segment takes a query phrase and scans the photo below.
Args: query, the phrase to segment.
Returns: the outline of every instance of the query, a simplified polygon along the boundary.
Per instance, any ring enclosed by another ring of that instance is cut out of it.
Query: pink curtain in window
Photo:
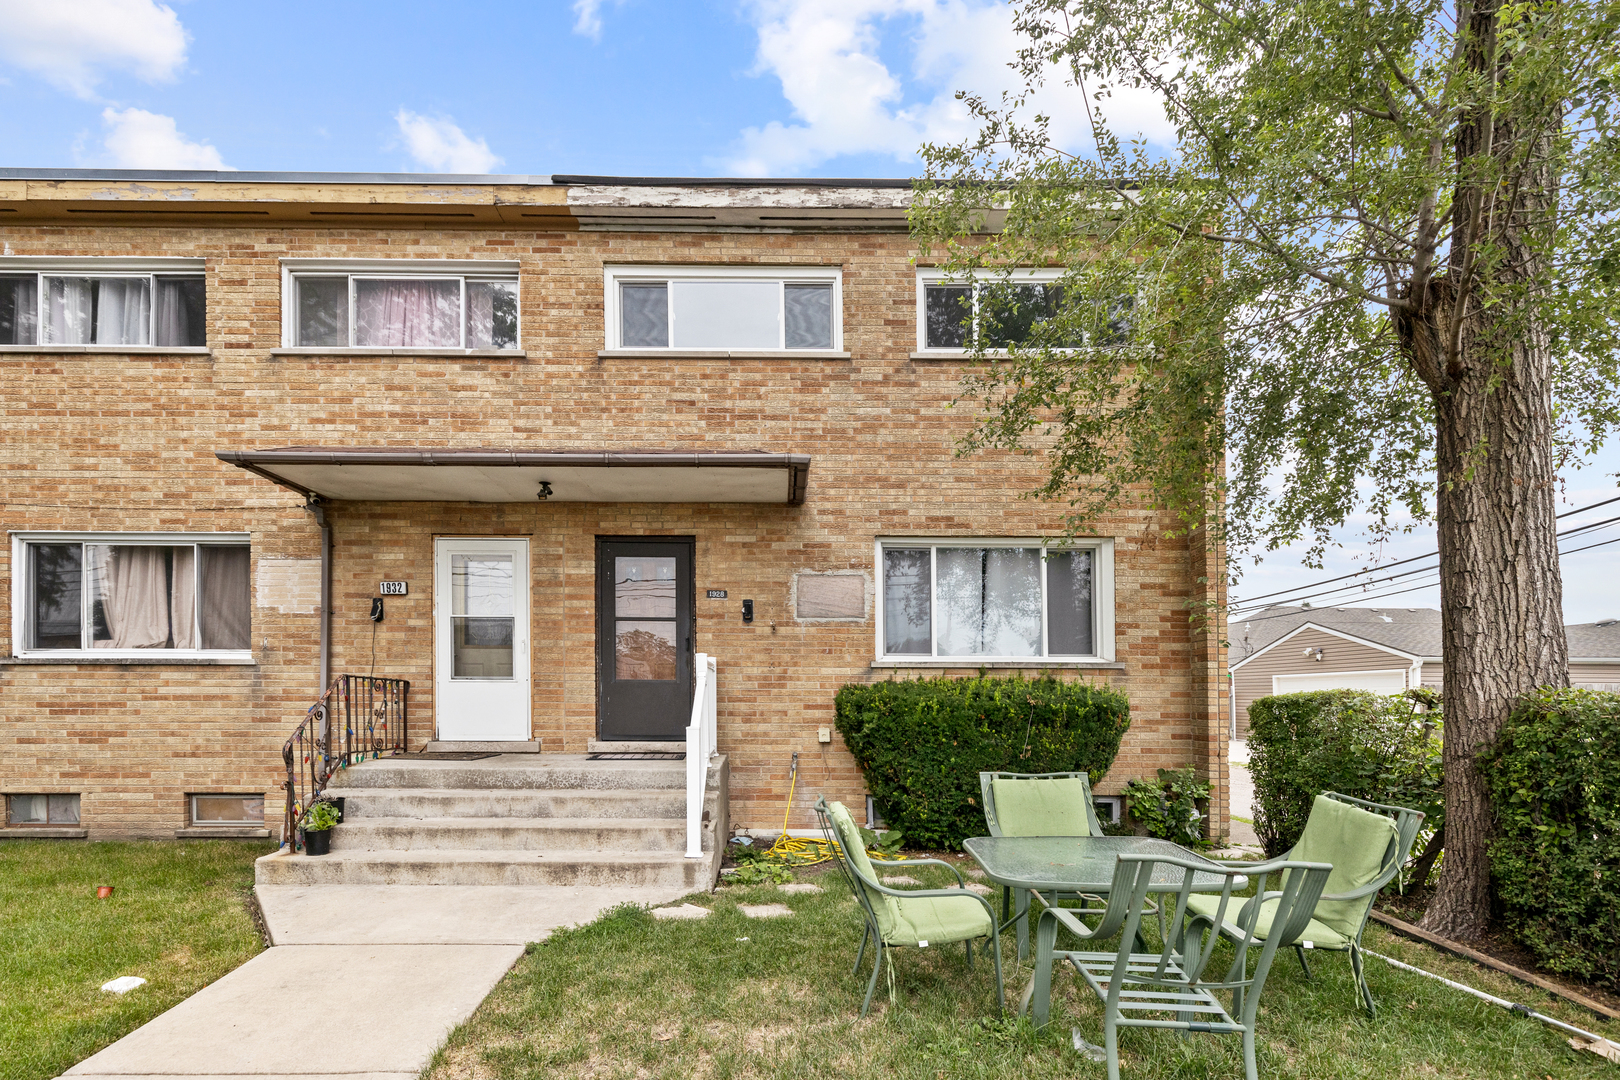
[[[460,328],[460,282],[455,280],[362,280],[356,281],[356,345],[364,347],[458,348],[462,346]]]

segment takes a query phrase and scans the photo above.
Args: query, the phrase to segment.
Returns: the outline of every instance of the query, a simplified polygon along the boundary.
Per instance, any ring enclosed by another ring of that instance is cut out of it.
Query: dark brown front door
[[[693,540],[689,538],[657,539],[599,538],[597,568],[598,598],[598,737],[604,741],[677,741],[683,738],[690,718],[693,688]]]

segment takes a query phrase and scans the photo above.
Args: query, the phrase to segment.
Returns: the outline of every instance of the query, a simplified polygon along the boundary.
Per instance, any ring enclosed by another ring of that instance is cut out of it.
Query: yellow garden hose
[[[837,852],[837,846],[834,842],[820,838],[797,838],[789,836],[788,827],[796,785],[798,762],[798,752],[793,752],[790,773],[790,787],[781,834],[765,853],[766,857],[788,866],[810,866],[831,860]],[[899,857],[868,848],[868,855],[879,860]]]

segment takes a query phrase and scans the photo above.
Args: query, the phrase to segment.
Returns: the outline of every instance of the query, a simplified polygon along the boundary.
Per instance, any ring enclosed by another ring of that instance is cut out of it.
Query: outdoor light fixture
[[[1324,649],[1319,648],[1307,648],[1303,650],[1303,656],[1313,659],[1318,662],[1322,661],[1324,654]]]
[[[538,501],[546,501],[553,493],[552,485],[549,481],[541,480],[539,486]]]

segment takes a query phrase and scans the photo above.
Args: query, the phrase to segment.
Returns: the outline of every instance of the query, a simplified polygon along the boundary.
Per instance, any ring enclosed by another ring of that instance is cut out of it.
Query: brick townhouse
[[[333,675],[409,679],[409,746],[501,743],[542,755],[682,739],[691,709],[694,655],[716,658],[718,747],[729,759],[731,824],[760,829],[781,825],[794,753],[800,762],[791,827],[809,827],[817,793],[862,806],[863,780],[832,726],[834,692],[848,681],[1041,669],[1124,689],[1134,721],[1101,795],[1157,768],[1193,764],[1215,784],[1212,825],[1223,832],[1226,806],[1219,639],[1189,624],[1188,611],[1223,576],[1202,542],[1164,539],[1165,519],[1141,505],[1096,522],[1097,537],[1042,554],[1064,508],[1018,497],[1041,477],[1040,456],[954,453],[972,412],[949,408],[964,370],[961,325],[938,315],[960,301],[907,238],[908,181],[769,180],[0,170],[0,355],[8,618],[0,654],[0,772],[10,836],[280,835],[284,743]]]

